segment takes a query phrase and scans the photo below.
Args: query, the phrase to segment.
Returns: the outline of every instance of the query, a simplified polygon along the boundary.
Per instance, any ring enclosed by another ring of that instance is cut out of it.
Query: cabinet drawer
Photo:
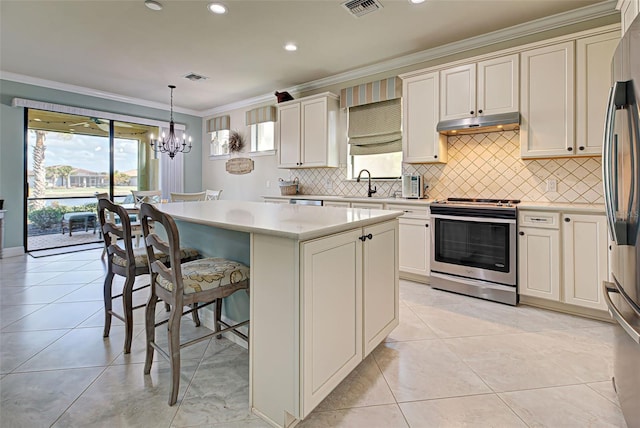
[[[391,210],[404,211],[402,218],[429,218],[429,210],[428,206],[405,205],[403,204],[392,204],[386,204],[386,209]]]
[[[323,201],[323,205],[329,207],[338,207],[349,208],[350,206],[350,202],[332,201],[325,201],[327,200]]]
[[[519,226],[524,226],[542,228],[555,229],[559,229],[559,213],[534,211],[520,211],[518,220],[519,222]]]
[[[351,204],[351,208],[356,208],[377,209],[383,209],[384,205],[382,202],[378,203],[366,202],[352,202]]]

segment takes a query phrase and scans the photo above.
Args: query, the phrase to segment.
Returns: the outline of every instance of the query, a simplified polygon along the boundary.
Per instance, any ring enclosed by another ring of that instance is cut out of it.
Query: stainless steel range
[[[516,205],[520,200],[472,199],[450,198],[446,200],[437,200],[431,204],[431,286],[436,288],[509,304],[516,305],[518,301],[517,289],[516,256],[516,222],[517,218]]]

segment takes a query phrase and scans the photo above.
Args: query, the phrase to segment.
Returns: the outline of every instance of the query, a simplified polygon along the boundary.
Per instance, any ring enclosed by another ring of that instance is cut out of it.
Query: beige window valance
[[[275,106],[266,106],[246,111],[246,125],[251,125],[259,123],[268,122],[275,122],[277,119],[277,112]]]
[[[365,155],[397,152],[402,150],[401,105],[401,99],[394,99],[386,101],[367,104],[349,108],[348,131],[350,155]]]
[[[207,121],[207,132],[214,132],[222,130],[230,130],[230,116],[228,115],[223,116],[215,117]]]
[[[398,76],[389,78],[355,86],[347,88],[341,90],[340,98],[341,108],[348,108],[376,102],[385,101],[402,97],[402,81]]]

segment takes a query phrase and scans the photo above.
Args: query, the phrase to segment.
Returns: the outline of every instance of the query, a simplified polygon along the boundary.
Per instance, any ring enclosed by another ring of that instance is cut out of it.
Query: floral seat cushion
[[[241,263],[223,258],[205,258],[185,263],[181,265],[184,294],[189,294],[236,283],[249,279],[250,271],[249,267]],[[157,281],[160,286],[170,291],[174,289],[174,284],[158,275]]]
[[[148,259],[145,247],[140,248],[135,248],[133,252],[134,254],[136,267],[144,267],[148,266]],[[181,248],[180,253],[181,260],[188,260],[193,259],[199,256],[198,251],[192,248]],[[113,260],[113,264],[127,268],[127,260],[114,253]],[[163,253],[157,252],[155,254],[157,259],[166,264],[169,260],[169,256]]]

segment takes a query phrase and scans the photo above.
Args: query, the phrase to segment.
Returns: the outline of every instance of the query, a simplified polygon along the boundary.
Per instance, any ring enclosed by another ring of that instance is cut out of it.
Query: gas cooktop
[[[506,207],[510,208],[515,207],[516,204],[520,203],[520,200],[504,199],[495,199],[473,198],[446,198],[448,199],[436,200],[432,204],[460,205],[484,206],[495,207]]]

